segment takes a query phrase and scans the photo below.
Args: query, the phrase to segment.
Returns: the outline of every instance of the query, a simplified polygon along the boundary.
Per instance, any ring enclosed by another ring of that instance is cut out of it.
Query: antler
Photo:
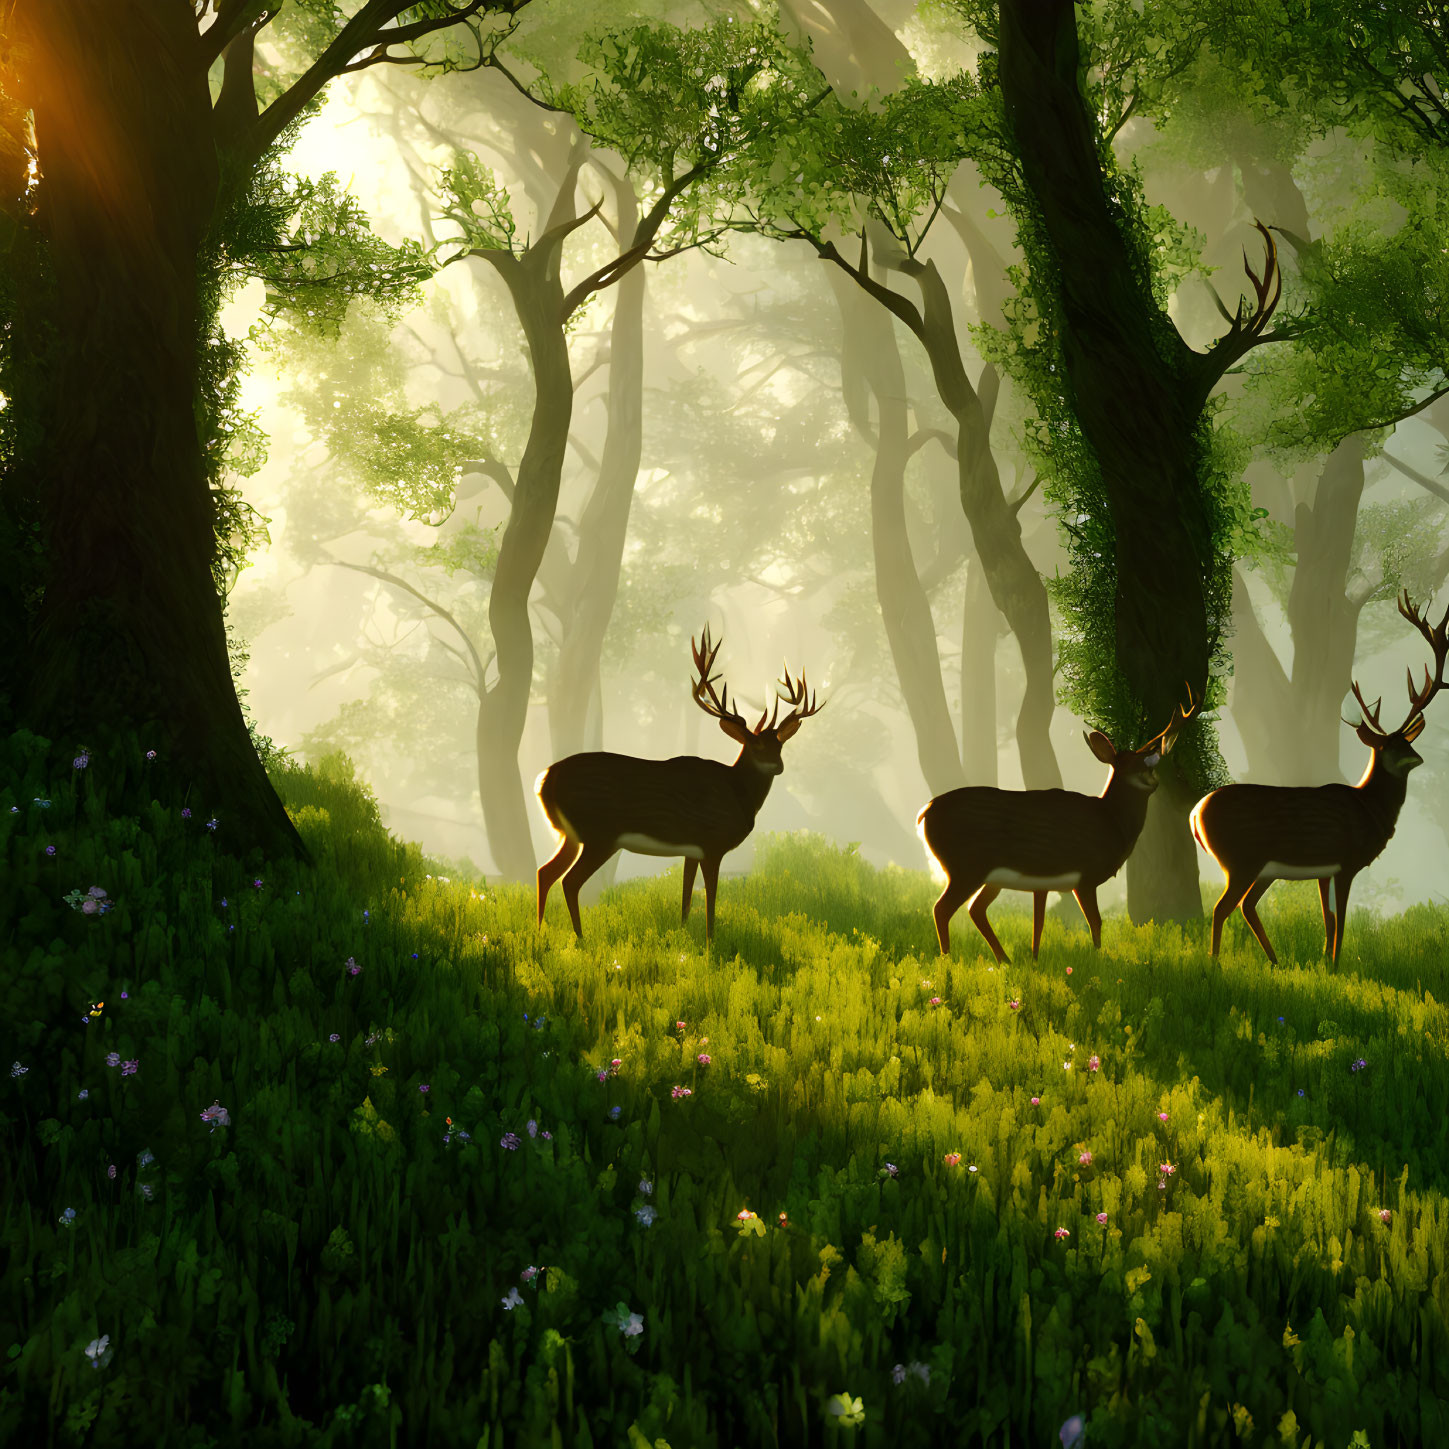
[[[1276,244],[1268,228],[1260,221],[1255,220],[1255,226],[1265,241],[1265,266],[1261,277],[1254,271],[1243,249],[1244,269],[1255,291],[1257,304],[1255,311],[1243,329],[1245,336],[1254,337],[1260,335],[1281,298],[1281,270],[1278,264]],[[1240,300],[1234,327],[1242,325],[1242,304]]]
[[[691,637],[693,658],[698,677],[692,685],[692,696],[699,707],[712,717],[737,723],[743,729],[748,729],[745,720],[729,704],[727,684],[717,695],[713,684],[720,676],[710,677],[720,645],[711,641],[709,628],[706,623],[700,645]]]
[[[1156,748],[1164,755],[1172,748],[1178,733],[1202,705],[1202,698],[1195,700],[1190,683],[1185,682],[1187,690],[1187,707],[1178,706],[1173,718],[1164,729],[1136,751],[1137,754],[1145,754]]]
[[[808,689],[804,672],[797,681],[792,677],[787,664],[783,666],[783,678],[779,682],[785,692],[778,696],[774,710],[778,711],[778,701],[783,700],[792,706],[791,710],[777,725],[772,714],[769,727],[775,729],[784,739],[798,728],[800,721],[818,712],[825,702],[817,703],[814,693]]]
[[[1425,727],[1422,712],[1427,703],[1445,686],[1445,668],[1449,655],[1449,607],[1438,626],[1430,626],[1420,613],[1410,602],[1407,590],[1403,590],[1397,602],[1400,614],[1415,626],[1428,642],[1434,654],[1434,674],[1432,678],[1426,665],[1423,685],[1416,689],[1412,670],[1407,670],[1407,685],[1410,698],[1409,713],[1399,731],[1411,742]]]

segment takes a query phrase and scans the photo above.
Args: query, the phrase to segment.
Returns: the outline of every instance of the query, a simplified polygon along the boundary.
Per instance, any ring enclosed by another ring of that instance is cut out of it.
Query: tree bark
[[[997,786],[998,775],[996,657],[1001,615],[992,602],[980,558],[973,555],[967,559],[966,589],[962,609],[960,683],[961,758],[967,782],[973,785]]]
[[[875,444],[870,489],[873,558],[877,597],[890,652],[915,738],[918,759],[929,793],[935,796],[965,784],[941,672],[934,619],[910,546],[905,509],[905,477],[909,454],[909,409],[904,374],[891,316],[840,277],[831,274],[844,325],[841,361],[844,394],[856,428]],[[871,429],[867,396],[876,399],[876,427]]]
[[[196,22],[187,0],[114,0],[102,7],[74,0],[33,0],[18,15],[31,52],[26,68],[42,177],[40,199],[55,287],[55,351],[41,423],[45,444],[36,478],[49,564],[30,651],[34,667],[21,693],[21,721],[70,747],[130,728],[155,741],[196,805],[219,818],[222,843],[306,855],[252,745],[231,678],[221,601],[212,571],[216,548],[213,508],[195,410],[202,333],[201,262],[219,188],[207,76],[194,62]]]
[[[1116,663],[1154,731],[1170,721],[1188,682],[1199,697],[1206,686],[1211,652],[1222,621],[1209,619],[1203,586],[1213,565],[1213,542],[1199,474],[1203,373],[1194,355],[1155,306],[1147,280],[1129,251],[1107,196],[1098,155],[1096,129],[1082,96],[1073,0],[1000,0],[1000,77],[1006,112],[1057,271],[1063,321],[1062,354],[1076,417],[1097,461],[1116,533]],[[1166,837],[1180,828],[1186,842],[1185,798],[1193,788],[1180,780],[1181,756],[1173,756],[1163,772],[1153,817],[1166,817],[1155,849],[1139,848],[1128,861],[1129,911],[1134,919],[1201,919],[1195,860],[1189,846],[1179,849]]]

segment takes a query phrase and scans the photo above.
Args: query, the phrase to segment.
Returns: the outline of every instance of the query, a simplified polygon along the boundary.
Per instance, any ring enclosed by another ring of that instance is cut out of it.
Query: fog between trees
[[[1023,386],[981,353],[1018,294],[1005,268],[1023,263],[1012,216],[969,159],[953,167],[915,261],[932,264],[973,400],[951,399],[922,340],[810,242],[732,231],[704,252],[666,218],[654,247],[679,253],[641,263],[583,299],[554,342],[566,349],[573,404],[533,438],[563,449],[557,506],[527,600],[532,647],[516,758],[534,859],[552,845],[530,787],[545,764],[578,748],[733,758],[734,748],[690,700],[689,636],[711,622],[728,684],[758,709],[784,657],[831,701],[793,740],[756,830],[815,829],[879,862],[922,865],[913,819],[930,794],[967,782],[1022,786],[1024,757],[1041,783],[1098,792],[1104,773],[1080,739],[1084,721],[1057,702],[1034,758],[1017,731],[1027,679],[1020,646],[995,605],[961,504],[961,440],[975,440],[1039,580],[1070,571],[1061,500],[1040,484],[1028,440],[1036,412]],[[251,653],[240,680],[259,731],[308,756],[343,747],[378,794],[392,830],[495,875],[526,875],[499,804],[485,832],[479,771],[514,763],[497,690],[499,644],[488,618],[502,535],[538,406],[516,282],[484,255],[497,219],[470,258],[445,265],[395,319],[356,302],[334,338],[279,319],[273,348],[254,351],[242,398],[271,438],[267,463],[239,487],[271,529],[229,597],[228,619]],[[1217,384],[1267,545],[1232,571],[1231,680],[1216,730],[1231,778],[1294,784],[1358,778],[1368,754],[1336,716],[1354,717],[1348,672],[1396,719],[1403,711],[1403,672],[1428,656],[1391,604],[1398,586],[1443,601],[1446,404],[1331,446],[1288,453],[1272,425],[1294,399],[1231,374]],[[515,257],[600,206],[557,243],[562,292],[626,253],[659,188],[489,70],[422,80],[387,66],[335,86],[286,162],[306,176],[334,171],[386,241],[435,245],[487,210],[439,181],[472,152],[505,191]],[[1196,252],[1231,314],[1264,258],[1254,218],[1310,241],[1364,223],[1364,199],[1383,163],[1342,136],[1288,138],[1245,116],[1228,132],[1206,71],[1163,126],[1130,115],[1112,140],[1119,161],[1139,165],[1146,201],[1200,234]],[[808,33],[822,77],[839,92],[895,89],[909,69],[936,80],[979,51],[950,9],[833,3],[783,8],[787,34]],[[1431,708],[1407,805],[1392,845],[1359,885],[1359,899],[1392,907],[1445,894],[1449,719]],[[1205,352],[1227,329],[1202,276],[1181,266],[1166,311],[1190,347]],[[927,310],[932,300],[879,227],[864,277]],[[588,27],[584,7],[561,8],[556,42],[539,0],[535,58]],[[222,319],[234,333],[265,320],[263,287],[239,291]],[[1292,249],[1281,241],[1287,317],[1302,295]],[[835,229],[841,259],[858,268],[861,241]],[[1072,613],[1058,596],[1049,613],[1056,647]],[[619,875],[655,871],[660,862],[624,854]],[[1271,371],[1283,344],[1254,354],[1254,368]],[[748,867],[749,844],[725,860],[726,872]],[[425,432],[457,435],[430,450]]]

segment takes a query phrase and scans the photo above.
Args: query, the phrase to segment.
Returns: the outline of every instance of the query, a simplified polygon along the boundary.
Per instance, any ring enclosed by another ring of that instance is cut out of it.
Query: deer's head
[[[1113,769],[1109,783],[1119,781],[1128,788],[1150,794],[1157,788],[1156,768],[1173,747],[1180,731],[1201,704],[1201,699],[1194,703],[1192,692],[1189,684],[1187,708],[1180,707],[1167,727],[1135,750],[1118,750],[1106,734],[1098,730],[1083,734],[1087,744],[1095,757]]]
[[[782,746],[799,728],[802,721],[824,706],[807,687],[804,674],[796,681],[786,666],[773,709],[762,713],[753,730],[728,701],[728,687],[723,684],[717,694],[714,686],[720,677],[710,675],[720,646],[718,642],[712,643],[707,625],[700,644],[691,643],[697,677],[692,688],[693,698],[702,710],[719,721],[721,730],[743,747],[740,760],[764,776],[783,773]],[[779,705],[782,701],[792,706],[784,718],[779,718]]]
[[[1363,714],[1354,729],[1360,741],[1374,751],[1375,759],[1391,776],[1402,780],[1414,768],[1423,763],[1423,758],[1411,745],[1425,727],[1424,706],[1445,686],[1445,668],[1449,653],[1449,608],[1438,626],[1431,626],[1411,603],[1406,589],[1398,599],[1398,611],[1425,637],[1434,653],[1434,673],[1432,677],[1426,665],[1422,685],[1416,688],[1412,670],[1406,671],[1410,706],[1404,723],[1395,730],[1384,730],[1380,720],[1381,697],[1370,707],[1366,702],[1356,681],[1350,686]]]

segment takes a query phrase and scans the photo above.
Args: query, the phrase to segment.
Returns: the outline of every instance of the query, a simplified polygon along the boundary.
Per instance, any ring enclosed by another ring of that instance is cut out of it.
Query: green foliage
[[[91,1443],[435,1444],[808,1443],[826,1422],[870,1446],[1046,1440],[1079,1411],[1093,1445],[1238,1444],[1250,1423],[1316,1443],[1431,1443],[1447,1429],[1442,1276],[1449,1187],[1442,1151],[1449,916],[1427,905],[1382,923],[1356,910],[1342,968],[1326,966],[1312,887],[1283,887],[1267,904],[1284,963],[1270,968],[1236,927],[1213,971],[1200,938],[1109,918],[1100,955],[1050,921],[1040,963],[1026,957],[1027,916],[1004,911],[1000,930],[1021,963],[1000,968],[976,939],[936,957],[924,873],[878,870],[802,835],[762,840],[753,874],[723,883],[714,951],[678,923],[678,870],[605,893],[580,945],[554,917],[538,931],[529,892],[454,879],[381,833],[375,805],[341,758],[274,774],[318,867],[236,862],[215,851],[200,818],[109,816],[109,778],[140,761],[103,755],[63,780],[44,776],[45,742],[16,735],[0,764],[0,912],[15,925],[0,950],[8,993],[0,1093],[0,1300],[9,1306],[0,1439],[33,1443],[50,1428]],[[101,883],[113,908],[86,915],[61,896]]]

